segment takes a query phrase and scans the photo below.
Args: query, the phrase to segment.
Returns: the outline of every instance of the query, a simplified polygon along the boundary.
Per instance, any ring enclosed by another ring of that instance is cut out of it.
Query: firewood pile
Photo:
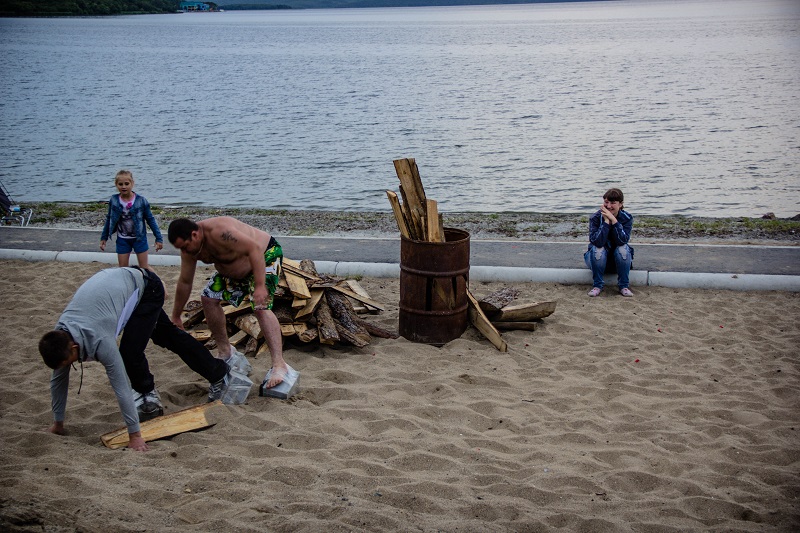
[[[272,310],[278,319],[284,339],[291,338],[305,344],[316,342],[327,345],[339,343],[362,347],[369,344],[373,336],[384,338],[397,338],[397,334],[382,328],[360,316],[364,314],[376,314],[384,310],[381,304],[371,299],[369,295],[357,281],[318,274],[313,261],[305,260],[299,262],[283,257],[280,283],[274,297]],[[245,348],[239,348],[245,355],[257,357],[268,354],[269,350],[257,319],[248,301],[239,306],[223,305],[231,345]],[[216,344],[206,323],[201,302],[193,299],[184,307],[183,324],[186,330],[210,349],[216,348]]]

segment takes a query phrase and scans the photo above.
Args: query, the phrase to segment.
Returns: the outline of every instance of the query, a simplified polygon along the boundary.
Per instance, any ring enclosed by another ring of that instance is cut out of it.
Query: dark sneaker
[[[163,415],[163,406],[159,395],[155,387],[153,390],[147,393],[143,394],[133,391],[134,399],[140,422],[143,422]]]
[[[217,400],[221,400],[228,386],[230,373],[227,373],[223,378],[209,386],[208,399],[209,403]]]

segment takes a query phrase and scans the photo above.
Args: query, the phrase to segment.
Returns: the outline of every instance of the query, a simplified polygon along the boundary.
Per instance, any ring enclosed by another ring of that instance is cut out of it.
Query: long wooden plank
[[[372,299],[371,298],[367,291],[361,285],[357,280],[347,279],[345,282],[351,290],[360,296],[368,299]],[[366,305],[364,309],[372,313],[376,313],[379,312],[379,309]]]
[[[426,199],[427,232],[427,241],[432,242],[440,242],[440,235],[442,232],[439,223],[438,205],[436,201],[431,199]]]
[[[319,280],[320,278],[310,273],[305,271],[300,268],[300,263],[295,261],[289,260],[284,259],[283,266],[283,270],[290,272],[295,275],[311,280]]]
[[[402,184],[399,187],[400,194],[403,199],[403,202],[401,206],[403,214],[408,226],[410,238],[414,240],[424,240],[424,234],[421,228],[419,219],[416,219],[413,215],[409,206],[409,200]]]
[[[421,182],[417,176],[415,176],[416,165],[413,159],[399,159],[394,161],[395,170],[400,181],[403,195],[405,203],[407,204],[412,216],[412,223],[415,228],[415,232],[418,238],[425,238],[427,225],[426,219],[425,194]]]
[[[305,306],[295,314],[294,320],[299,321],[313,314],[319,303],[321,298],[324,293],[324,289],[320,289],[312,288],[310,292],[311,294],[311,298],[307,300]]]
[[[192,407],[140,423],[140,429],[143,439],[147,442],[215,425],[206,418],[207,410],[223,404],[219,400],[212,403],[205,404]],[[128,429],[124,427],[100,436],[102,443],[109,448],[116,449],[129,445]]]
[[[426,196],[419,172],[418,167],[416,163],[415,158],[407,158],[406,160],[408,163],[412,176],[414,185],[416,189],[416,195],[422,200],[426,199]]]
[[[223,307],[223,312],[227,318],[233,318],[239,315],[247,312],[252,309],[249,301],[246,301],[241,304],[237,306],[228,305]]]
[[[469,306],[468,314],[471,322],[500,352],[507,352],[507,344],[501,335],[488,319],[480,308],[478,302],[468,289],[467,294]]]
[[[399,199],[396,193],[387,189],[386,193],[393,211],[399,230],[402,236],[410,239],[410,234]]]
[[[383,306],[379,303],[369,298],[360,295],[351,290],[340,285],[337,285],[330,288],[365,304],[375,308],[381,311],[385,310]]]
[[[232,335],[229,339],[230,346],[235,346],[244,340],[248,335],[247,331],[241,330]]]
[[[547,302],[538,302],[518,304],[501,308],[499,314],[492,316],[492,322],[509,322],[516,321],[527,322],[543,318],[548,316],[555,312],[557,301],[549,301]]]
[[[304,278],[291,272],[286,268],[283,273],[289,287],[290,291],[294,297],[304,299],[309,299],[311,296],[307,285]]]

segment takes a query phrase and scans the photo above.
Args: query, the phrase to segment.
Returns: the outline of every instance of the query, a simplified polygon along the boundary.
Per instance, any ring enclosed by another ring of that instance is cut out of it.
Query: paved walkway
[[[800,290],[800,246],[706,245],[635,244],[634,270],[631,277],[632,285],[656,284],[670,286],[714,288]],[[470,245],[471,279],[506,281],[552,281],[568,283],[591,283],[591,278],[581,259],[587,244],[573,242],[489,241],[471,240]],[[399,276],[400,237],[383,239],[275,236],[281,243],[287,256],[296,259],[312,259],[320,265],[341,275]],[[57,254],[61,260],[105,261],[116,265],[113,241],[104,254],[99,251],[99,231],[63,229],[0,227],[0,257],[54,258],[56,254],[43,255],[32,252],[79,252],[75,254]],[[150,254],[152,264],[176,264],[178,253],[167,241],[162,252]]]

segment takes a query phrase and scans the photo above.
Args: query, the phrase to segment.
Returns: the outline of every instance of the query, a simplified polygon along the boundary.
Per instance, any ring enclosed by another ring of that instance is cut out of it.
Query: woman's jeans
[[[613,263],[608,263],[608,250],[603,247],[599,248],[589,244],[589,248],[584,255],[584,259],[587,266],[592,272],[593,280],[593,287],[604,288],[604,283],[603,276],[607,271],[611,273],[616,271],[618,278],[618,287],[621,289],[629,287],[629,275],[632,264],[632,254],[629,246],[625,244],[614,249],[613,253],[614,257]]]

